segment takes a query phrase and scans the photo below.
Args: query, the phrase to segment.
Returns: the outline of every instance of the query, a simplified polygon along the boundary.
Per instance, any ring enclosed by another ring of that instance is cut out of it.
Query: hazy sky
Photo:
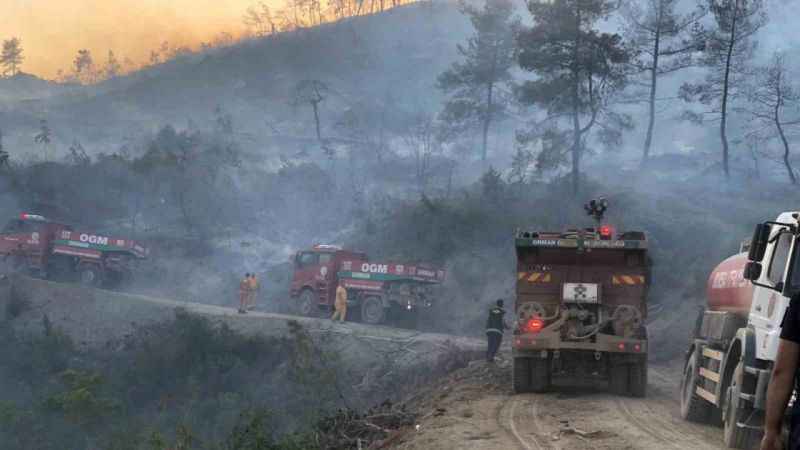
[[[26,58],[23,68],[25,72],[51,77],[61,68],[68,69],[78,49],[85,48],[92,50],[96,60],[104,60],[109,49],[113,49],[120,59],[126,56],[137,62],[146,62],[150,50],[159,46],[162,41],[183,45],[209,41],[219,32],[228,31],[236,34],[242,31],[242,16],[247,7],[257,0],[0,0],[0,40],[15,36],[23,40]],[[279,0],[267,0],[274,5]]]

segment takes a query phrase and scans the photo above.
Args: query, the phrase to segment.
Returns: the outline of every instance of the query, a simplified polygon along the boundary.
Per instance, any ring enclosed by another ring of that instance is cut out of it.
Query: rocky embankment
[[[231,308],[85,288],[81,286],[49,282],[13,275],[2,280],[0,287],[0,311],[3,315],[5,325],[13,327],[18,333],[29,334],[43,333],[47,326],[68,335],[78,347],[86,351],[113,351],[122,348],[147,327],[172,319],[178,309],[205,317],[215,324],[246,335],[258,334],[270,337],[289,337],[301,330],[304,335],[310,337],[314,350],[331,355],[336,364],[345,369],[348,380],[366,403],[384,398],[401,398],[420,386],[481,356],[484,343],[476,339],[354,323],[335,323],[329,320],[252,311],[246,315],[237,314],[236,308]]]

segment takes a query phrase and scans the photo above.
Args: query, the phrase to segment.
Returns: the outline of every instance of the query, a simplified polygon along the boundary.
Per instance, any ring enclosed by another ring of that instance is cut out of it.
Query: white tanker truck
[[[798,212],[781,213],[777,220],[757,225],[751,243],[743,245],[742,252],[727,259],[718,265],[708,279],[706,308],[698,319],[693,338],[687,351],[681,386],[681,414],[684,419],[704,423],[722,423],[724,428],[724,442],[730,448],[757,448],[761,438],[765,414],[766,393],[777,351],[782,319],[792,295],[800,290],[800,228]]]

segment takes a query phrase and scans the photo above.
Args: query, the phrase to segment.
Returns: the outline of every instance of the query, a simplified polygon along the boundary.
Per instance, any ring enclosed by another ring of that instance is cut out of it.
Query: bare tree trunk
[[[653,61],[651,69],[651,77],[649,101],[649,119],[646,137],[643,150],[642,166],[646,165],[649,158],[653,138],[655,119],[655,108],[657,87],[661,30],[660,28],[663,15],[663,3],[659,1],[659,8],[658,19],[656,27],[653,51]]]
[[[580,69],[578,66],[580,38],[580,27],[581,21],[580,6],[576,6],[575,37],[573,52],[573,66],[572,70],[573,80],[572,106],[573,120],[573,144],[571,153],[572,161],[572,170],[571,174],[573,195],[577,196],[580,190],[580,171],[581,133],[579,104],[580,88],[580,77],[579,73]]]
[[[789,159],[790,151],[790,147],[780,120],[779,109],[779,102],[775,108],[774,120],[777,128],[784,148],[783,161],[789,177],[791,184],[797,184],[797,180],[793,170],[793,168]]]
[[[488,149],[488,136],[490,125],[491,119],[491,115],[488,111],[485,115],[484,120],[482,132],[482,161],[486,161],[487,157]],[[491,87],[488,94],[491,99]]]
[[[723,147],[723,169],[726,179],[730,179],[729,160],[729,145],[726,132],[727,130],[727,108],[729,92],[729,85],[733,51],[736,39],[735,35],[737,23],[739,1],[734,2],[734,13],[731,25],[730,39],[726,57],[723,84],[721,111],[720,134]]]
[[[314,115],[316,131],[316,134],[319,141],[322,142],[320,123],[318,108],[318,103],[316,102],[312,102],[312,104]]]
[[[494,54],[490,76],[490,80],[487,87],[487,92],[486,109],[484,117],[482,135],[482,161],[486,162],[488,151],[488,135],[492,118],[494,80],[496,69],[497,51],[498,51],[496,43],[494,49]]]

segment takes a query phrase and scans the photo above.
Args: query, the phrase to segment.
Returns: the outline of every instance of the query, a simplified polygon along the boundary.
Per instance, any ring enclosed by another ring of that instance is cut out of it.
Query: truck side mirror
[[[761,274],[763,268],[761,263],[752,261],[746,263],[743,274],[743,277],[751,282],[756,281],[760,278]]]
[[[756,225],[751,242],[748,254],[748,260],[756,262],[761,262],[764,256],[771,231],[771,225],[763,223]]]

